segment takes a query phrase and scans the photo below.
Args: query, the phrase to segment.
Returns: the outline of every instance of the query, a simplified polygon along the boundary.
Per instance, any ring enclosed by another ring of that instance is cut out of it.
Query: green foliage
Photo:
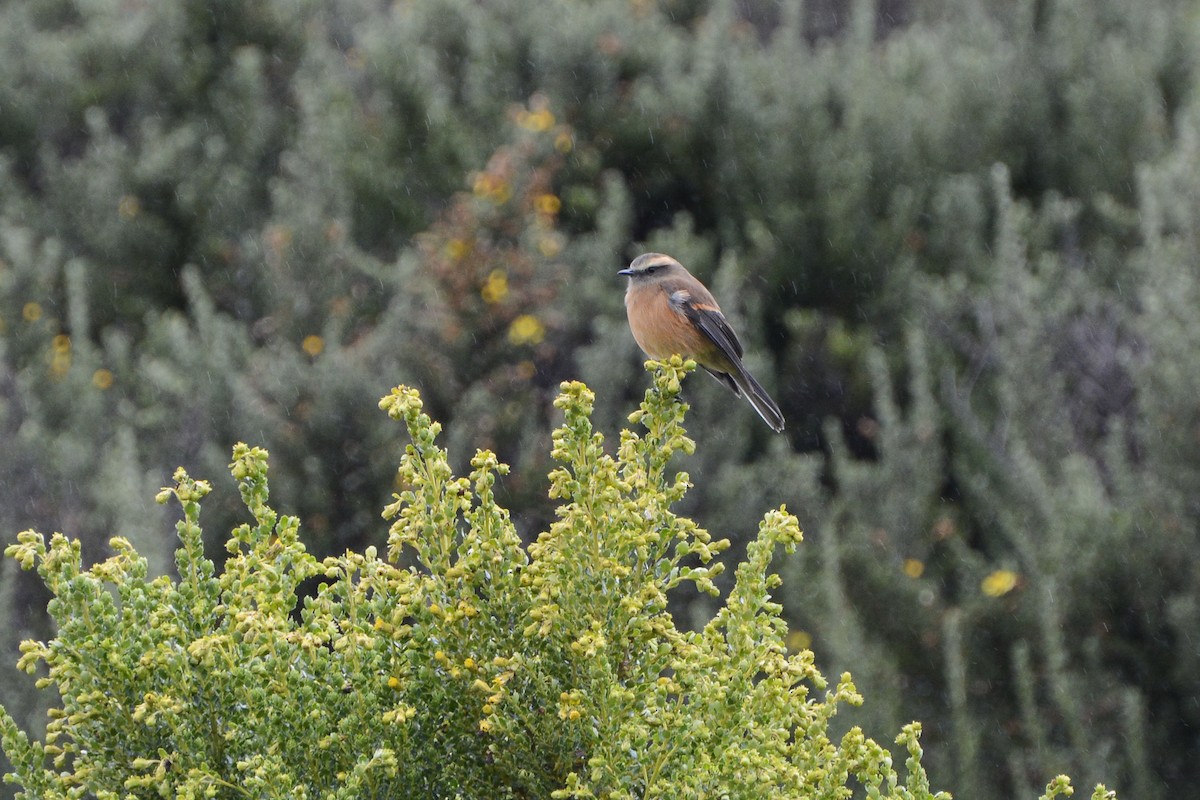
[[[129,539],[154,577],[174,569],[163,530],[174,512],[148,502],[169,464],[218,475],[232,441],[257,441],[271,451],[274,501],[305,520],[306,541],[318,557],[366,548],[395,481],[386,422],[367,401],[397,382],[419,387],[430,414],[446,423],[452,470],[464,475],[477,446],[513,467],[495,491],[524,540],[555,520],[546,494],[554,398],[563,379],[604,387],[592,415],[599,429],[617,428],[642,379],[613,272],[639,249],[673,252],[711,285],[746,345],[750,366],[785,409],[787,437],[775,437],[712,381],[689,381],[694,478],[707,490],[680,498],[677,511],[728,533],[735,558],[755,535],[746,507],[797,508],[812,544],[786,564],[782,601],[797,642],[810,636],[828,674],[851,668],[871,704],[859,712],[878,731],[923,718],[927,764],[957,794],[985,799],[1035,794],[1063,770],[1143,798],[1174,797],[1199,781],[1200,677],[1200,572],[1191,567],[1200,524],[1197,416],[1200,290],[1191,256],[1198,247],[1197,11],[1191,0],[1041,0],[999,4],[982,0],[615,0],[229,3],[25,0],[0,7],[0,531],[71,530],[86,565],[105,560],[113,531]],[[9,570],[0,577],[0,621],[10,640],[50,637],[41,584]],[[206,555],[213,560],[244,509],[220,491],[206,502]],[[0,697],[28,731],[40,727],[39,698],[0,676]],[[674,592],[680,617],[701,628],[717,603],[688,583]]]
[[[300,521],[268,506],[267,452],[238,444],[230,468],[252,520],[232,530],[223,569],[204,556],[199,518],[202,500],[212,487],[181,470],[156,499],[182,505],[175,579],[148,577],[148,563],[121,537],[111,540],[112,557],[85,570],[78,541],[26,531],[5,551],[26,569],[36,568],[51,593],[57,636],[48,642],[25,641],[19,667],[60,692],[43,742],[30,742],[7,713],[0,716],[3,747],[27,796],[326,797],[848,797],[856,784],[870,797],[934,798],[921,765],[920,725],[907,725],[896,740],[906,751],[907,778],[894,772],[890,752],[854,727],[835,742],[827,729],[839,707],[863,702],[846,673],[830,688],[807,649],[788,655],[770,562],[778,545],[790,551],[802,538],[797,520],[782,508],[765,516],[722,609],[701,631],[680,630],[667,607],[668,593],[684,582],[715,593],[713,556],[728,545],[669,509],[690,487],[687,473],[670,473],[674,455],[695,447],[683,432],[680,382],[693,363],[656,363],[655,380],[634,418],[647,428],[642,436],[625,429],[614,457],[591,422],[593,395],[582,383],[566,383],[557,402],[566,419],[555,435],[550,495],[562,502],[552,527],[525,549],[494,492],[496,476],[507,471],[489,451],[477,451],[469,477],[455,478],[416,390],[399,386],[379,403],[412,437],[401,460],[386,559],[372,548],[318,561],[299,540]],[[318,575],[325,580],[294,615],[300,583]]]

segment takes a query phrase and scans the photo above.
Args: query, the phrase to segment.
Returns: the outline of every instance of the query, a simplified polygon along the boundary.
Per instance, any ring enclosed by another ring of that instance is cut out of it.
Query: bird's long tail
[[[763,420],[776,432],[781,432],[784,428],[784,418],[778,406],[765,390],[743,365],[739,363],[735,371],[729,375]]]

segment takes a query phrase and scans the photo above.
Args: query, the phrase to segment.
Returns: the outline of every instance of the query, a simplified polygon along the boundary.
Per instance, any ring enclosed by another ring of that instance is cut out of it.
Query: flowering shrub
[[[769,565],[778,545],[790,550],[802,540],[797,519],[781,508],[765,515],[724,606],[701,631],[680,631],[667,607],[668,593],[684,581],[715,594],[716,555],[728,545],[669,509],[690,488],[687,473],[671,473],[675,455],[695,448],[683,430],[679,383],[693,363],[654,363],[654,384],[630,419],[646,432],[623,431],[614,456],[590,423],[593,395],[582,383],[564,383],[557,404],[566,417],[554,440],[550,494],[562,503],[549,530],[526,548],[495,498],[492,484],[506,469],[490,452],[478,451],[468,477],[454,477],[416,390],[399,386],[379,403],[412,437],[401,460],[386,557],[373,548],[318,562],[299,541],[299,521],[268,506],[267,452],[239,443],[230,468],[253,520],[232,531],[223,570],[203,555],[199,515],[209,484],[180,471],[157,499],[181,503],[176,579],[147,579],[147,562],[121,537],[111,540],[112,558],[84,570],[77,542],[26,530],[6,552],[46,581],[59,634],[51,642],[24,642],[20,667],[60,693],[43,743],[30,742],[7,713],[0,713],[0,736],[17,782],[29,797],[325,797],[329,798],[460,797],[554,798],[807,797],[934,798],[921,763],[920,725],[906,725],[895,740],[906,752],[906,775],[897,774],[889,750],[854,727],[835,741],[828,726],[841,707],[862,702],[848,673],[829,684],[807,650],[788,654]],[[296,608],[300,582],[319,576],[325,581]],[[1047,789],[1047,798],[1071,793],[1061,777]]]
[[[511,139],[492,153],[485,168],[470,175],[471,192],[457,192],[430,228],[417,237],[416,257],[420,266],[405,285],[422,311],[410,321],[425,341],[437,343],[421,353],[421,372],[428,375],[438,403],[460,395],[474,382],[489,385],[495,397],[510,398],[528,393],[532,377],[559,355],[548,333],[566,325],[562,314],[553,311],[561,287],[573,278],[570,270],[559,258],[565,239],[557,218],[563,205],[554,188],[574,141],[570,126],[556,121],[544,95],[534,95],[529,104],[510,107]]]

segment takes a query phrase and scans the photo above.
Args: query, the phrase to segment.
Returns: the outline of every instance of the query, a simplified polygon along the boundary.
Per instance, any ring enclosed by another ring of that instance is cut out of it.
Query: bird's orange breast
[[[625,300],[628,319],[632,333],[639,346],[651,359],[662,359],[674,354],[690,356],[696,345],[695,337],[697,333],[688,320],[671,306],[668,295],[659,284],[632,285],[627,292]]]
[[[723,369],[727,368],[715,345],[671,304],[668,293],[663,286],[654,284],[640,285],[634,284],[627,291],[625,300],[628,319],[632,333],[639,347],[652,359],[663,359],[675,354],[694,359],[699,363]]]

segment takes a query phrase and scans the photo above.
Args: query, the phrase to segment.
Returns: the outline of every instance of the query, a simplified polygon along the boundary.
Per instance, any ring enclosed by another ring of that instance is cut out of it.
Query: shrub
[[[769,515],[727,607],[702,633],[677,630],[666,607],[666,591],[687,580],[707,589],[718,566],[705,566],[725,545],[667,509],[687,488],[687,475],[666,473],[672,454],[692,447],[680,428],[679,364],[661,370],[641,412],[648,434],[625,433],[615,460],[590,425],[591,394],[580,384],[567,384],[559,401],[567,420],[555,437],[554,496],[563,501],[556,524],[526,551],[492,492],[495,475],[506,471],[489,452],[477,453],[470,478],[454,478],[415,390],[399,387],[380,403],[412,436],[397,477],[402,490],[384,515],[393,518],[386,559],[372,549],[318,562],[298,539],[299,521],[268,507],[266,451],[238,444],[231,469],[254,521],[233,530],[223,571],[203,556],[199,504],[211,487],[180,470],[158,499],[183,505],[176,562],[180,578],[147,580],[147,562],[123,539],[112,540],[112,558],[84,571],[77,542],[26,531],[7,552],[28,569],[36,565],[50,592],[59,635],[49,643],[25,642],[20,666],[31,673],[43,661],[49,672],[37,682],[62,693],[43,744],[30,744],[5,714],[3,743],[21,785],[36,796],[65,795],[76,788],[103,798],[155,790],[177,796],[218,796],[235,787],[271,794],[353,796],[560,795],[663,793],[723,784],[813,780],[807,770],[781,770],[783,753],[802,754],[878,782],[886,754],[856,733],[836,749],[823,732],[839,703],[858,699],[847,676],[820,701],[807,695],[826,686],[807,652],[786,658],[765,567],[776,544],[799,541],[799,525],[782,510]],[[318,574],[327,579],[293,618],[298,586]],[[776,729],[804,731],[789,743]],[[915,730],[903,737],[916,748]]]
[[[320,797],[848,797],[857,786],[870,797],[935,798],[921,764],[920,724],[906,725],[896,740],[907,753],[904,779],[893,769],[891,753],[855,726],[834,742],[829,723],[841,707],[862,702],[848,673],[829,685],[807,648],[788,654],[769,564],[779,544],[789,551],[802,540],[797,519],[781,508],[764,516],[723,608],[699,631],[676,627],[667,594],[684,582],[711,593],[722,565],[712,559],[728,545],[670,510],[690,487],[687,473],[671,473],[677,454],[694,450],[682,427],[681,379],[695,364],[675,359],[655,366],[654,383],[630,421],[643,423],[645,434],[623,431],[614,457],[591,424],[593,395],[581,382],[564,383],[557,404],[566,417],[554,438],[550,496],[562,502],[555,523],[526,549],[492,489],[506,469],[489,451],[477,451],[469,477],[455,477],[416,390],[398,386],[379,406],[406,425],[411,440],[401,460],[385,558],[374,548],[317,561],[299,540],[300,521],[268,506],[267,452],[238,443],[230,468],[253,520],[232,531],[223,570],[203,555],[199,516],[210,485],[179,470],[157,500],[180,502],[178,575],[147,580],[147,562],[122,538],[113,539],[110,559],[84,570],[77,541],[25,531],[6,552],[27,569],[36,567],[51,592],[56,639],[22,644],[21,669],[48,668],[37,684],[61,692],[43,743],[31,743],[5,711],[0,717],[0,735],[17,781],[29,796]],[[298,587],[316,575],[325,581],[296,609]],[[1047,798],[1070,790],[1061,778],[1047,790]]]

